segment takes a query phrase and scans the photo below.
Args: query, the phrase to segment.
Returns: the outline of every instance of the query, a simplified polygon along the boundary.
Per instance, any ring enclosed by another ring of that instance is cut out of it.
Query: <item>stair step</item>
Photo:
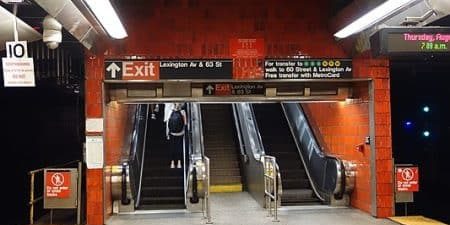
[[[234,153],[226,152],[206,152],[205,155],[209,157],[212,160],[216,159],[218,160],[235,161],[238,159],[238,154]]]
[[[211,176],[210,179],[210,184],[213,185],[228,184],[232,184],[241,183],[242,181],[242,180],[241,176]]]
[[[208,153],[218,153],[227,152],[232,154],[236,154],[238,148],[236,146],[229,144],[231,145],[223,145],[207,144],[206,142],[205,147],[205,151]]]
[[[214,158],[214,160],[211,160],[210,163],[210,168],[213,169],[228,169],[239,168],[239,164],[237,160],[230,161],[232,160],[227,161],[221,160]]]
[[[210,190],[211,193],[219,193],[236,192],[242,192],[242,184],[240,183],[229,183],[231,184],[217,185],[218,184],[211,185]]]
[[[211,176],[240,176],[240,172],[239,168],[221,169],[215,169],[211,168],[210,171]]]

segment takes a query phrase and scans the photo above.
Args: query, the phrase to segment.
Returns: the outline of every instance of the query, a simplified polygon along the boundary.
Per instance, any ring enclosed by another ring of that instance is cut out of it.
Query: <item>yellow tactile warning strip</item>
[[[432,219],[421,216],[404,216],[400,217],[390,217],[388,218],[398,223],[405,225],[446,225],[446,224]]]
[[[228,184],[226,185],[211,185],[210,188],[210,192],[212,193],[216,193],[233,192],[242,192],[242,184]]]

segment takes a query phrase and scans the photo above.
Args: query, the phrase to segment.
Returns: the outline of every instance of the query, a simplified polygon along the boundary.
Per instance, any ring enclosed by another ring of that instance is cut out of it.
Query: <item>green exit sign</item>
[[[427,54],[446,54],[450,53],[450,28],[444,27],[422,27],[416,28],[398,27],[396,28],[386,28],[382,29],[377,33],[371,37],[371,41],[372,49],[375,53],[385,55],[412,55],[416,54],[420,55]]]

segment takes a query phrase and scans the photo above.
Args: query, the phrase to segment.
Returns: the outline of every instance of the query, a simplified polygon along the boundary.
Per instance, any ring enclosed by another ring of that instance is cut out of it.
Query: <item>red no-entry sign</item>
[[[65,172],[59,171],[55,172],[51,171],[47,171],[46,178],[46,182],[45,194],[47,198],[68,198],[70,197],[71,189],[71,172]]]
[[[419,190],[419,172],[418,167],[397,167],[396,170],[396,178],[397,182],[396,186],[398,192],[418,192]]]

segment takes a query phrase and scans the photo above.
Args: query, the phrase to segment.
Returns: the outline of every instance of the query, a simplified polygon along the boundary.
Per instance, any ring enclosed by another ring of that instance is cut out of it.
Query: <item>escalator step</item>
[[[169,168],[170,165],[168,164],[166,168],[154,168],[144,167],[144,172],[143,176],[146,177],[165,176],[172,176],[174,177],[179,176],[183,176],[183,169],[178,169],[174,168],[174,169]]]
[[[311,188],[310,183],[308,179],[282,179],[282,183],[283,189],[309,189]]]
[[[184,196],[178,196],[174,197],[143,197],[141,200],[141,204],[145,205],[164,204],[180,204],[180,203],[184,205]]]
[[[306,179],[308,178],[306,173],[305,170],[301,169],[290,169],[286,170],[280,170],[282,179]]]
[[[136,209],[141,210],[163,210],[180,209],[184,209],[186,208],[183,201],[183,203],[175,204],[164,204],[152,205],[148,205],[141,203],[141,205]]]
[[[291,203],[310,202],[317,202],[318,200],[314,195],[313,191],[310,189],[290,189],[286,190],[283,190],[282,200],[282,204],[285,203]]]
[[[144,186],[142,187],[142,191],[141,193],[143,197],[175,197],[184,196],[184,190],[183,186],[174,186],[150,187]]]
[[[143,185],[147,187],[153,187],[172,186],[178,186],[182,187],[184,183],[183,181],[183,177],[181,176],[175,176],[173,177],[147,177],[143,178]]]

